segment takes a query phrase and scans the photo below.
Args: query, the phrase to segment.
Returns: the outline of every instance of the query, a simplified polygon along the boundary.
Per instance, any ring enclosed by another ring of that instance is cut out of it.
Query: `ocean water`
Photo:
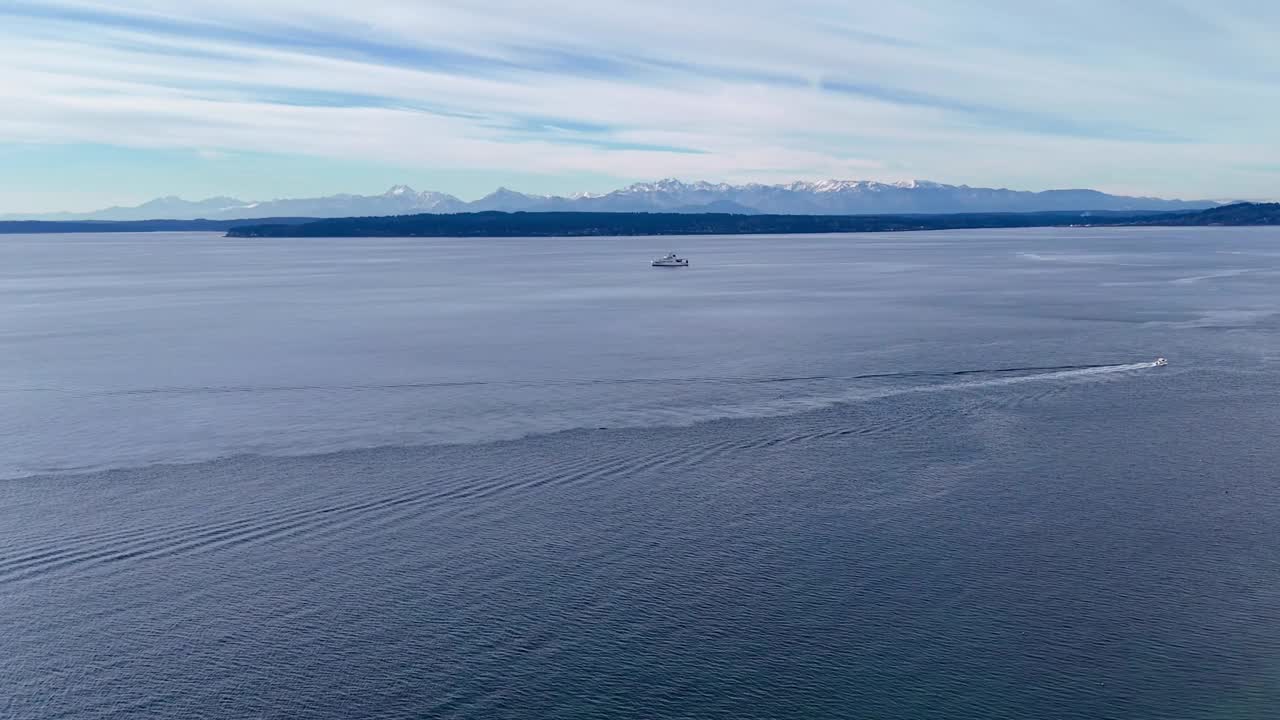
[[[1280,693],[1280,230],[1214,229],[1054,229],[808,237],[238,240],[207,234],[12,236],[0,238],[0,718],[680,718],[1215,719],[1276,717]],[[693,260],[688,270],[651,270],[647,260],[674,248]]]

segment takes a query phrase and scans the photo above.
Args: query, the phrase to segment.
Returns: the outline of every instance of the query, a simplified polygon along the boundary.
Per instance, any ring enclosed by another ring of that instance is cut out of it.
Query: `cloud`
[[[1262,28],[1280,19],[1280,9],[1244,0],[1207,7],[1174,0],[1029,4],[1011,0],[868,2],[797,0],[782,9],[774,2],[567,2],[364,0],[358,4],[331,0],[15,0],[0,6],[0,104],[0,143],[93,143],[205,153],[268,152],[448,168],[510,170],[550,175],[585,172],[628,177],[681,176],[733,181],[831,176],[922,177],[992,185],[1142,187],[1152,194],[1262,194],[1260,175],[1241,167],[1279,161],[1269,119],[1279,109],[1268,75],[1253,69],[1280,60],[1280,51]]]

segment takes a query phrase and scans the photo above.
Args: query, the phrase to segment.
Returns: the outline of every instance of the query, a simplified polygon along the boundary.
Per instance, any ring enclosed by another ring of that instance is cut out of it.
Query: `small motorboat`
[[[1153,365],[1155,367],[1160,367],[1167,366],[1168,362],[1166,358],[1162,357],[1158,357],[1154,360]]]
[[[674,253],[670,253],[664,257],[652,261],[650,266],[657,267],[688,267],[689,263],[688,259],[680,258]]]

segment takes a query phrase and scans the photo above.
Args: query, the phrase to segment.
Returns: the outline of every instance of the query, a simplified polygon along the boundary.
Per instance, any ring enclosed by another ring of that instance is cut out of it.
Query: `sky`
[[[256,200],[349,192],[373,195],[398,182],[473,199],[501,186],[534,193],[599,192],[662,177],[731,182],[783,182],[831,178],[893,181],[911,179],[1022,189],[1089,187],[1126,194],[1218,199],[1280,199],[1280,4],[1269,0],[789,0],[578,0],[0,0],[0,213],[87,210],[175,194],[191,199],[220,195]]]

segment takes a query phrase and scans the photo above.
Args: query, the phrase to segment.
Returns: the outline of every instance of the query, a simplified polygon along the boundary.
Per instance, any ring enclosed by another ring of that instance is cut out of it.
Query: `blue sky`
[[[526,2],[511,0],[7,0],[0,5],[0,167],[0,214],[131,204],[165,194],[263,199],[347,192],[373,193],[399,182],[474,198],[502,185],[538,194],[607,190],[628,182],[669,177],[736,182],[834,178],[911,179],[1023,188],[1094,187],[1114,192],[1200,198],[1280,198],[1280,4],[1258,0],[1156,0],[1037,2],[1006,0],[807,0]]]

